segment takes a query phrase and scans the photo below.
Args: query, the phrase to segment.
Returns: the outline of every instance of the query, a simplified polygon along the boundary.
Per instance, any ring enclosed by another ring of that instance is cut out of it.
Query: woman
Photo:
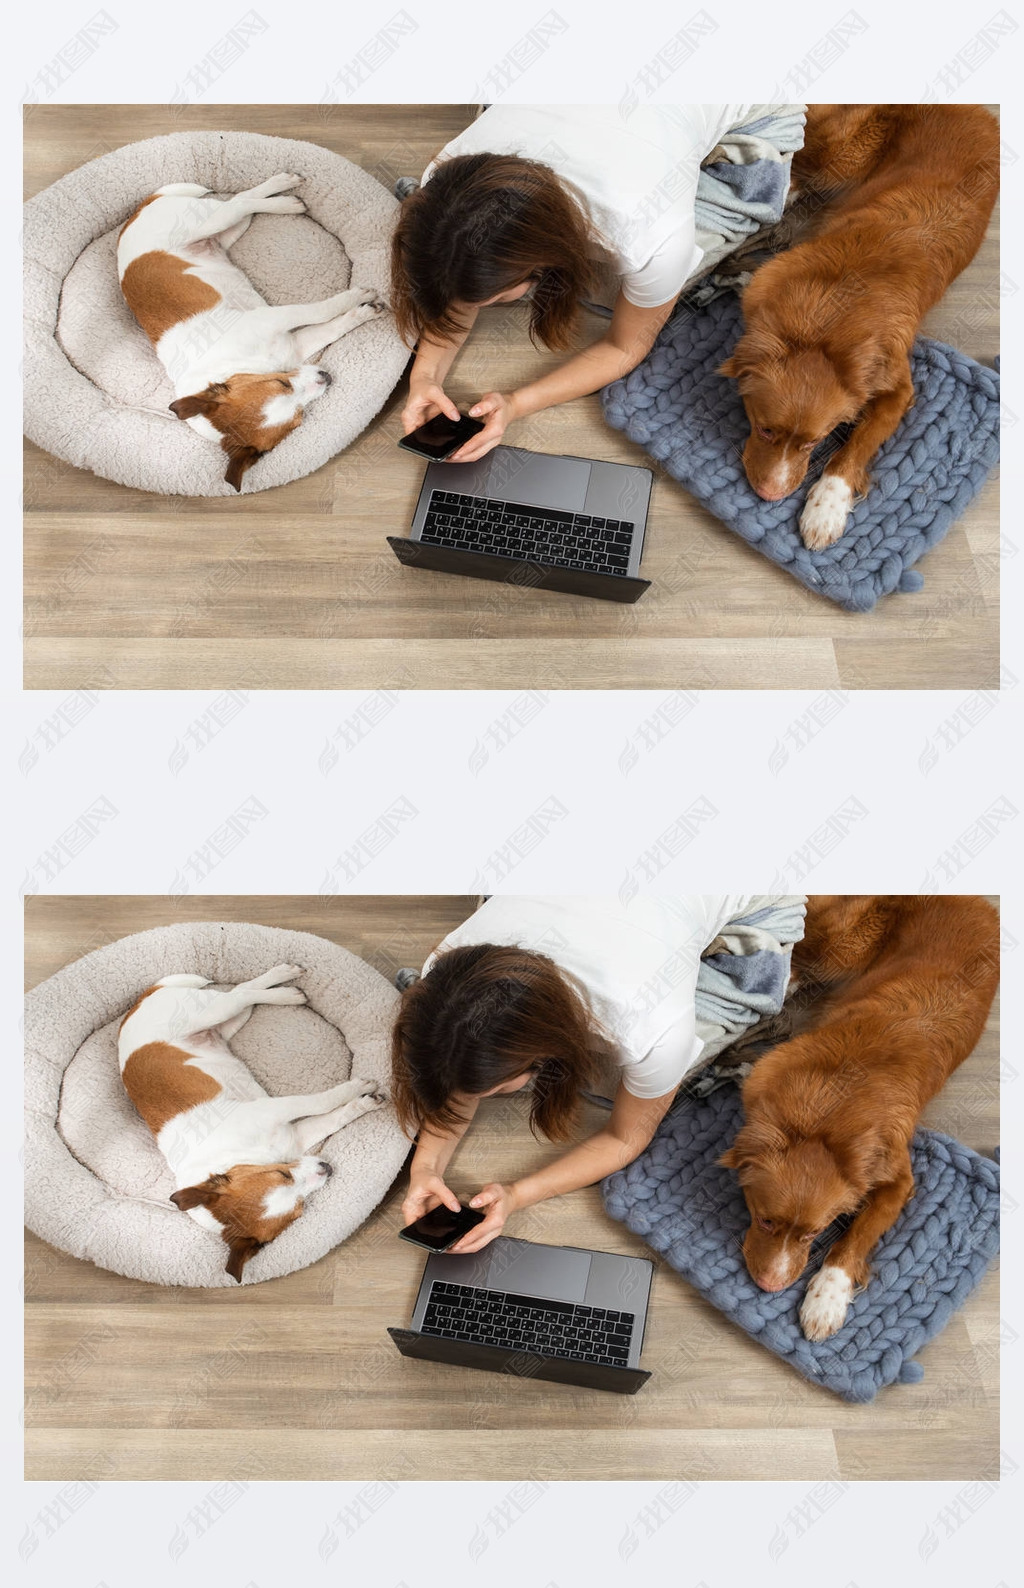
[[[407,433],[441,412],[456,420],[459,411],[444,390],[444,381],[481,308],[530,296],[530,329],[533,340],[558,351],[569,347],[579,301],[594,290],[599,263],[611,264],[620,278],[612,318],[603,337],[549,373],[510,393],[487,392],[468,411],[486,425],[454,454],[452,461],[476,461],[500,442],[511,421],[595,391],[628,373],[647,355],[684,285],[700,264],[694,209],[700,163],[751,107],[740,105],[636,106],[629,114],[613,106],[492,106],[446,147],[402,206],[392,246],[393,305],[401,335],[418,345],[402,420]]]
[[[612,898],[493,897],[446,938],[424,966],[423,977],[404,992],[393,1038],[394,1095],[405,1130],[418,1135],[403,1212],[407,1224],[441,1203],[456,1211],[459,1201],[444,1181],[445,1169],[483,1099],[533,1086],[530,1127],[556,1141],[570,1140],[582,1090],[597,1078],[602,1058],[613,1060],[619,1071],[612,1109],[602,1129],[542,1169],[508,1184],[488,1183],[469,1202],[487,1217],[452,1248],[456,1252],[476,1252],[500,1234],[511,1213],[600,1180],[632,1161],[646,1148],[703,1045],[696,1033],[695,992],[700,958],[728,920],[743,913],[750,896],[690,896],[667,898],[640,897],[626,905]]]

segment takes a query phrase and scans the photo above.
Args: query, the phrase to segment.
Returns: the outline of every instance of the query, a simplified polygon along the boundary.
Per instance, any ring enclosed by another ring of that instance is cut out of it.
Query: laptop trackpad
[[[547,1299],[582,1303],[591,1264],[591,1254],[586,1251],[530,1245],[514,1246],[510,1242],[506,1249],[495,1252],[485,1282],[486,1288]]]
[[[511,447],[500,447],[491,455],[485,484],[476,488],[489,497],[544,507],[558,511],[577,512],[583,510],[592,466],[588,460],[536,453]]]

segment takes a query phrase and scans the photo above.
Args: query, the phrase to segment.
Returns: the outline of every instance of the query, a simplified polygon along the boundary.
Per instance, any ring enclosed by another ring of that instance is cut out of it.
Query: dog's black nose
[[[320,378],[323,384],[328,387],[332,384],[333,377],[331,375],[328,371],[321,369],[319,372]]]
[[[321,1166],[328,1179],[332,1176],[334,1171],[333,1166],[325,1160],[321,1160]]]

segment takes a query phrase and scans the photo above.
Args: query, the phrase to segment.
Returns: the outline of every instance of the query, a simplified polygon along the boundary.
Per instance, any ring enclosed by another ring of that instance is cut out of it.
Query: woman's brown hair
[[[424,1125],[445,1133],[466,1123],[453,1100],[455,1094],[479,1095],[530,1070],[534,1073],[530,1128],[558,1142],[570,1138],[577,1113],[579,1089],[595,1079],[601,1039],[581,988],[547,956],[520,948],[485,944],[449,949],[438,956],[428,974],[405,991],[394,1029],[392,1051],[393,1093],[400,1121],[409,1136]]]
[[[535,283],[530,306],[530,338],[558,351],[569,347],[579,299],[594,289],[596,278],[590,224],[584,203],[543,163],[514,156],[482,153],[441,159],[430,179],[403,201],[392,243],[392,304],[400,334],[409,345],[425,335],[447,341],[465,332],[453,305],[483,303],[531,278]]]

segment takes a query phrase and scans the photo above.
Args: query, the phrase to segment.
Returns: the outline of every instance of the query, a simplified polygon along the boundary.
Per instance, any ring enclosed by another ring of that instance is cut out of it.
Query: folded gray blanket
[[[731,129],[701,164],[695,207],[697,239],[707,256],[726,244],[732,247],[762,228],[780,220],[789,189],[792,155],[803,145],[806,105],[756,105],[743,123]]]
[[[807,896],[758,896],[746,913],[730,922],[702,956],[696,991],[697,1032],[705,1045],[701,1057],[702,1063],[712,1059],[758,1020],[781,1010],[789,977],[792,945],[803,937]]]

